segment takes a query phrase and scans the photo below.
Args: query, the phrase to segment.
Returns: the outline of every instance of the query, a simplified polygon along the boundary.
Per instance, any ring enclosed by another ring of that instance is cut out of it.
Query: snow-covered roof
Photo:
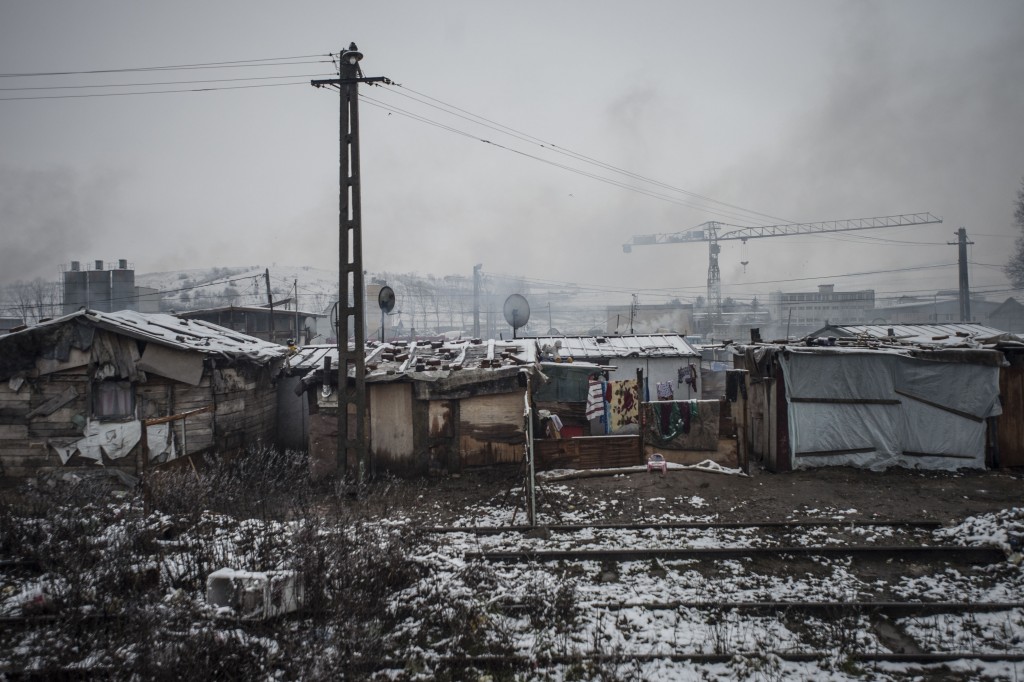
[[[906,345],[915,345],[935,347],[979,347],[987,340],[1006,336],[1005,332],[977,323],[961,323],[940,324],[887,324],[863,325],[831,324],[807,336],[810,337],[833,336],[843,338],[858,338],[871,339]]]
[[[422,375],[422,379],[462,370],[497,370],[510,367],[517,368],[537,361],[537,347],[532,340],[496,341],[465,340],[452,342],[429,341],[374,343],[368,344],[365,350],[366,380],[371,382],[393,380],[402,376]],[[300,348],[297,353],[288,358],[285,367],[290,373],[302,375],[322,369],[326,358],[330,358],[332,368],[336,368],[338,363],[337,345],[315,345]]]
[[[597,358],[666,357],[700,357],[700,353],[691,346],[681,334],[646,334],[640,335],[578,336],[533,337],[540,348],[559,346],[559,356],[563,358],[571,357],[577,360],[588,360]]]
[[[288,352],[287,348],[200,320],[188,320],[161,313],[141,313],[127,310],[114,312],[103,312],[83,309],[67,315],[34,325],[18,332],[0,336],[0,345],[9,340],[27,335],[32,335],[78,320],[112,332],[140,340],[182,350],[221,355],[233,358],[245,358],[262,363],[285,356]]]

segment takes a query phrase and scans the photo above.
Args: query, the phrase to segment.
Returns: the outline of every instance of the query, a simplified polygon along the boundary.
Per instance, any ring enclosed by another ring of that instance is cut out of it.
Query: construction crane
[[[718,242],[726,240],[742,240],[745,244],[748,239],[789,235],[837,232],[941,223],[941,219],[929,213],[913,213],[900,215],[751,227],[743,227],[712,221],[706,222],[690,230],[672,233],[662,233],[632,236],[632,241],[623,245],[624,252],[630,253],[633,246],[665,244],[705,241],[709,243],[709,264],[707,278],[707,303],[713,312],[716,319],[720,318],[721,308],[721,287],[718,260],[720,249]]]

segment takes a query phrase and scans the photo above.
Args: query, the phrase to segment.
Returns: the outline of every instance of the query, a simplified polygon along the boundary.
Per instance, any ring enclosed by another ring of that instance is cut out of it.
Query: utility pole
[[[971,322],[970,297],[970,291],[968,275],[967,250],[967,245],[972,245],[975,243],[967,240],[966,228],[962,227],[954,234],[958,236],[957,242],[947,242],[948,245],[958,245],[959,279],[959,310],[961,322]]]
[[[269,311],[270,311],[269,324],[268,340],[272,343],[274,342],[274,312],[269,273],[269,269],[265,269],[265,279]]]
[[[474,338],[481,338],[480,329],[480,271],[483,264],[478,264],[473,267],[474,283]]]
[[[337,467],[339,472],[347,474],[350,456],[357,463],[356,480],[361,486],[368,472],[368,451],[365,434],[366,418],[365,371],[365,304],[362,253],[358,97],[358,83],[390,82],[386,77],[363,78],[359,64],[363,56],[353,41],[347,50],[340,51],[338,66],[339,78],[310,81],[314,87],[336,86],[340,94],[339,136],[340,140],[339,193],[339,292],[337,342],[338,356],[337,376],[338,380]],[[349,409],[354,413],[355,433],[349,433]],[[354,340],[353,348],[348,348],[350,335]],[[351,369],[354,379],[351,385],[348,380]]]
[[[304,344],[300,337],[300,320],[298,303],[297,284],[297,278],[293,280],[293,294],[295,310],[295,325],[294,340],[296,345]]]

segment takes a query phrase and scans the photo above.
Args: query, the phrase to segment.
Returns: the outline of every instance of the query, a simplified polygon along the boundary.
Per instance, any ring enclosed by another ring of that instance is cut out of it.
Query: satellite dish
[[[513,328],[513,338],[515,338],[515,330],[526,325],[529,319],[530,313],[530,307],[526,299],[521,294],[512,294],[506,300],[504,304],[503,311],[505,319],[509,325]]]
[[[379,290],[378,301],[379,307],[384,313],[388,313],[392,311],[395,305],[395,295],[393,289],[388,286],[384,286]]]

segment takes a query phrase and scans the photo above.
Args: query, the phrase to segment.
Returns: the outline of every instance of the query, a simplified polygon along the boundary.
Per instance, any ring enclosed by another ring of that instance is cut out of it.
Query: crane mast
[[[690,230],[671,233],[659,233],[633,236],[631,241],[623,245],[623,250],[627,253],[631,252],[633,246],[653,245],[704,241],[709,243],[709,263],[707,279],[707,302],[717,320],[721,315],[721,285],[718,258],[721,248],[718,242],[726,240],[741,240],[745,243],[748,239],[792,235],[838,232],[940,223],[942,219],[926,212],[896,215],[762,226],[741,227],[713,221],[705,222]]]

